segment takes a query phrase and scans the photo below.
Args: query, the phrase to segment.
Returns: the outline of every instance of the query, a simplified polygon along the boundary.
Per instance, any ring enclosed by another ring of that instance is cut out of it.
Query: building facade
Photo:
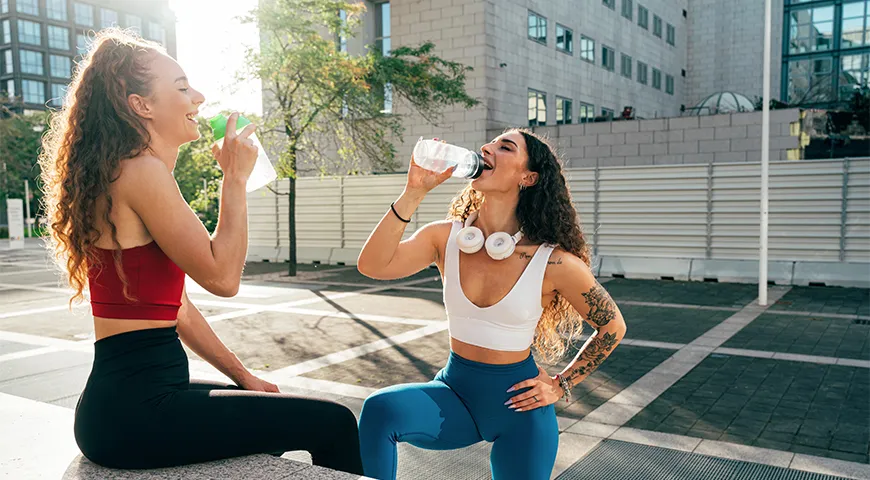
[[[473,149],[507,128],[517,126],[553,126],[601,121],[619,115],[629,106],[633,117],[648,119],[686,115],[704,98],[723,91],[739,93],[754,101],[762,96],[764,4],[761,0],[468,0],[392,0],[388,2],[365,1],[367,11],[356,37],[337,39],[339,49],[354,54],[376,47],[387,54],[391,47],[434,42],[438,56],[473,67],[467,76],[467,91],[482,102],[478,107],[447,109],[440,124],[433,126],[417,116],[399,100],[387,96],[384,109],[406,116],[404,136],[396,141],[399,154],[407,157],[419,136],[435,136]],[[828,107],[846,101],[858,86],[867,86],[870,33],[868,26],[869,0],[772,0],[771,97],[793,105]]]
[[[20,110],[40,110],[61,105],[76,60],[85,50],[95,31],[112,26],[135,29],[145,38],[162,43],[172,56],[176,54],[175,18],[168,6],[168,0],[152,0],[147,2],[131,0],[0,0],[0,95],[14,99],[11,105]]]

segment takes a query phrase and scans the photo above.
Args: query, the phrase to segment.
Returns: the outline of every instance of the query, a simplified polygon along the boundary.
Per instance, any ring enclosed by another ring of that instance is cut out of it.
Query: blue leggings
[[[532,357],[518,363],[506,365],[492,365],[469,361],[451,352],[447,365],[428,383],[395,385],[378,391],[365,401],[359,420],[360,443],[365,475],[382,480],[395,480],[397,468],[397,442],[407,442],[419,448],[438,450],[459,449],[485,440],[493,443],[490,461],[493,480],[549,480],[555,461],[558,445],[558,427],[555,412],[552,405],[525,412],[515,412],[503,404],[518,392],[507,393],[507,389],[518,382],[536,377],[539,371]]]

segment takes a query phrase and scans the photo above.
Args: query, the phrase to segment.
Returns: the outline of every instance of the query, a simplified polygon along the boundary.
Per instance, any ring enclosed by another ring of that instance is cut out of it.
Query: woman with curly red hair
[[[429,383],[397,385],[375,392],[364,403],[359,426],[365,475],[384,480],[396,478],[398,441],[429,449],[458,449],[484,440],[493,442],[491,457],[492,479],[549,480],[558,447],[558,428],[553,405],[599,366],[625,336],[626,326],[617,306],[591,273],[588,251],[559,161],[551,146],[530,131],[514,128],[481,147],[485,170],[454,199],[447,220],[426,225],[405,241],[400,241],[411,215],[427,193],[450,176],[451,170],[438,174],[425,170],[411,161],[406,188],[370,236],[358,260],[358,270],[369,277],[386,280],[407,277],[435,263],[442,273],[451,351],[447,364]],[[581,331],[583,319],[596,330],[565,370],[552,377],[536,365],[530,349],[533,345],[544,360],[558,359]]]
[[[83,289],[89,288],[96,337],[93,368],[75,412],[75,439],[85,456],[96,463],[115,468],[150,468],[172,466],[256,453],[308,450],[315,464],[359,474],[361,470],[356,419],[351,411],[337,403],[277,393],[278,387],[251,374],[217,336],[184,291],[185,274],[214,295],[233,296],[238,290],[247,250],[247,211],[245,185],[258,153],[251,139],[252,124],[236,135],[237,113],[230,117],[223,146],[212,150],[223,172],[219,218],[214,235],[210,235],[183,198],[172,174],[180,146],[199,137],[196,115],[205,98],[191,87],[181,67],[158,45],[121,30],[111,29],[100,32],[76,71],[63,109],[54,117],[40,157],[54,253],[75,292],[71,301],[83,299]],[[181,342],[233,380],[238,386],[190,381],[187,356]]]

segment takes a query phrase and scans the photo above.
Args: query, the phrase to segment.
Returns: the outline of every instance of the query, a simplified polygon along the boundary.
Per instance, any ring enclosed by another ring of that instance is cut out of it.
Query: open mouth
[[[490,160],[484,159],[484,165],[483,169],[486,171],[487,170],[493,170],[494,168]]]
[[[186,114],[186,116],[187,120],[195,124],[197,123],[197,121],[195,117],[197,113],[195,112],[193,113]]]

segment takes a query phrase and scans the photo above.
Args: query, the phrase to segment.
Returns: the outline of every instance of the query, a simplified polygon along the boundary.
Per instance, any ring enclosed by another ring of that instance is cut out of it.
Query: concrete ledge
[[[758,283],[759,262],[755,260],[733,260],[693,259],[689,278],[693,281],[702,281],[708,278],[714,278],[721,282],[740,283]],[[779,285],[791,285],[794,266],[794,262],[786,261],[769,261],[768,266],[768,279]]]
[[[348,480],[362,478],[355,475],[334,471],[304,463],[263,454],[176,467],[147,470],[128,470],[110,469],[99,466],[80,455],[69,465],[61,480],[150,480],[174,478],[194,480],[201,480],[217,478],[226,479],[273,479],[298,480],[309,479]]]
[[[832,262],[796,262],[793,279],[793,285],[808,285],[812,283],[823,283],[827,286],[838,286],[870,288],[870,265],[862,263]]]
[[[660,279],[664,277],[671,277],[675,280],[689,281],[689,275],[691,260],[687,259],[636,257],[613,257],[603,256],[601,260],[601,265],[598,275],[603,277],[618,275],[628,278],[645,279]]]
[[[356,265],[360,250],[358,249],[349,249],[333,248],[329,257],[329,263],[333,265],[341,263],[348,265]]]
[[[287,247],[279,248],[257,245],[249,245],[246,261],[257,261],[268,260],[274,262],[281,262],[289,257],[289,251]]]
[[[328,247],[301,247],[297,249],[297,261],[301,263],[311,263],[315,262],[328,263],[328,259],[329,259],[333,249]],[[287,258],[289,258],[289,249],[281,249],[283,250],[287,250],[287,255],[281,259],[282,261]]]

